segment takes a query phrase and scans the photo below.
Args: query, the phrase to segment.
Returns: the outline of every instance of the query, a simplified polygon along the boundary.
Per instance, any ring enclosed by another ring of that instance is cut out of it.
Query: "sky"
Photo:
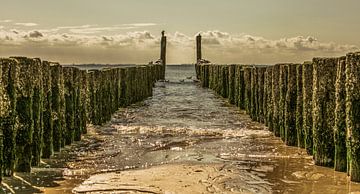
[[[168,37],[167,61],[174,64],[189,63],[195,63],[195,36],[201,32],[203,39],[203,57],[214,63],[272,64],[286,62],[301,62],[310,60],[315,57],[344,55],[349,52],[360,50],[360,24],[359,0],[206,0],[63,0],[59,1],[39,0],[1,0],[0,13],[0,57],[5,57],[17,55],[32,57],[39,57],[45,60],[56,61],[66,64],[95,63],[111,63],[118,64],[133,63],[142,64],[159,59],[159,47],[160,31],[165,30]]]

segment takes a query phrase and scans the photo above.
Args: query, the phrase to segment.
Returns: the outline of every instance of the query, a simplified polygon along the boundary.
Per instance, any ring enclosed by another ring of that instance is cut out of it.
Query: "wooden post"
[[[165,35],[165,31],[162,31],[161,44],[161,50],[160,57],[162,64],[162,74],[161,79],[163,79],[164,81],[165,77],[166,61],[166,51],[167,37]]]
[[[317,165],[324,166],[333,167],[334,163],[334,152],[335,154],[334,138],[335,110],[335,91],[336,67],[338,62],[338,58],[314,58],[313,61],[313,116],[313,153],[316,166]]]
[[[296,64],[289,64],[287,67],[287,80],[286,84],[287,84],[286,88],[287,88],[285,99],[284,116],[284,131],[285,141],[286,145],[292,146],[296,146],[298,142],[297,140],[296,119],[296,111],[297,95],[296,74]]]
[[[15,59],[17,60],[20,67],[19,76],[19,83],[16,89],[16,111],[18,119],[18,124],[16,128],[16,160],[15,164],[16,164],[15,170],[18,172],[31,172],[32,148],[32,143],[34,127],[33,108],[34,81],[33,73],[35,67],[34,61],[24,57],[16,57]]]
[[[302,66],[302,76],[303,90],[302,88],[303,94],[303,127],[305,139],[305,148],[308,154],[311,155],[313,154],[313,136],[312,127],[313,123],[312,114],[312,104],[313,82],[313,66],[312,62],[305,62]]]
[[[275,136],[280,137],[280,120],[279,122],[280,116],[280,93],[280,89],[279,85],[280,77],[279,78],[280,72],[280,66],[279,64],[275,64],[277,65],[273,66],[272,75],[272,99],[273,107],[272,105],[273,112],[272,110],[273,114],[272,126]]]
[[[197,62],[199,62],[202,58],[202,46],[201,48],[202,38],[200,34],[196,37],[196,48],[197,58]]]
[[[2,59],[0,62],[0,69],[2,69],[2,74],[0,74],[0,81],[3,88],[3,92],[1,98],[1,104],[0,127],[3,134],[3,150],[2,154],[3,158],[2,169],[3,175],[8,176],[12,176],[14,172],[15,165],[16,147],[16,140],[17,122],[18,124],[16,108],[17,102],[17,94],[16,89],[18,88],[19,80],[18,75],[20,70],[16,60],[12,59]]]
[[[360,182],[360,53],[351,53],[347,55],[346,62],[346,117],[347,135],[348,157],[348,170],[352,181]]]
[[[43,87],[43,106],[42,110],[43,124],[43,135],[39,138],[43,138],[42,157],[45,158],[50,158],[50,157],[53,153],[53,122],[51,104],[51,99],[52,95],[51,90],[51,78],[50,67],[50,63],[46,61],[43,61],[42,65],[43,77],[42,75]]]
[[[304,148],[305,146],[305,133],[303,127],[303,91],[302,68],[302,64],[298,64],[296,68],[296,81],[297,93],[296,112],[296,123],[297,137],[297,141],[298,147]]]
[[[285,142],[286,137],[285,136],[285,113],[286,95],[287,91],[288,73],[288,67],[287,69],[288,64],[284,64],[280,65],[279,86],[280,95],[279,108],[279,123],[280,135],[281,139]]]
[[[347,168],[347,159],[346,136],[346,91],[345,86],[346,78],[345,69],[346,59],[345,57],[341,57],[337,65],[336,88],[336,92],[335,96],[336,100],[335,115],[334,138],[335,150],[335,156],[334,167],[336,171],[346,172]]]

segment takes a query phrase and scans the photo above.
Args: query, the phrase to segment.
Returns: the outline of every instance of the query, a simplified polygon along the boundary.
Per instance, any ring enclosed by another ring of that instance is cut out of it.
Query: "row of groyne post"
[[[345,56],[334,58],[315,58],[310,62],[299,64],[253,65],[234,65],[196,64],[196,71],[202,87],[210,88],[233,104],[244,110],[254,120],[265,124],[274,135],[281,138],[286,145],[295,146],[306,149],[307,153],[313,156],[316,165],[334,168],[336,171],[347,172],[352,181],[360,182],[360,53],[350,53]]]
[[[80,140],[82,135],[87,133],[87,124],[100,125],[110,120],[112,114],[120,108],[142,100],[152,95],[152,89],[155,82],[164,76],[164,64],[109,68],[93,70],[82,70],[78,68],[69,66],[62,66],[57,63],[22,57],[0,58],[0,173],[6,176],[12,176],[14,172],[31,172],[31,167],[39,165],[41,158],[48,158],[66,146]]]

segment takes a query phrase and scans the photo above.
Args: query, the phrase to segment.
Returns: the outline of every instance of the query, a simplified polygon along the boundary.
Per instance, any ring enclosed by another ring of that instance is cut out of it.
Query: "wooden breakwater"
[[[110,120],[112,114],[121,107],[125,107],[131,104],[142,100],[152,95],[152,87],[156,81],[163,78],[163,65],[150,65],[112,68],[93,70],[81,70],[75,67],[68,67],[55,63],[22,57],[0,59],[0,173],[6,176],[11,176],[15,171],[22,172],[30,172],[32,166],[38,166],[41,158],[48,158],[65,146],[81,139],[81,135],[87,133],[87,124],[91,123],[96,125],[100,125]]]
[[[207,87],[215,91],[231,103],[246,111],[254,121],[265,123],[272,132],[283,140],[287,145],[305,148],[308,154],[312,155],[316,165],[331,167],[337,171],[348,172],[352,181],[360,182],[360,53],[350,53],[343,57],[335,58],[314,58],[312,62],[306,62],[302,64],[280,64],[268,66],[250,65],[230,65],[196,64],[196,71],[202,87]]]

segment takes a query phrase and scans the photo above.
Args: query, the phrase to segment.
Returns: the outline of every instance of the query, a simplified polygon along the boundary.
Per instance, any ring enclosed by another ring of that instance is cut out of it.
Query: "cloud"
[[[68,63],[84,63],[88,62],[107,63],[145,63],[151,60],[156,60],[159,54],[160,36],[152,34],[148,31],[135,31],[124,33],[118,33],[117,31],[129,26],[100,27],[92,25],[84,25],[82,26],[66,26],[53,29],[37,30],[30,30],[30,31],[15,29],[8,30],[4,29],[0,29],[0,53],[3,55],[21,55],[34,56],[56,61]],[[343,55],[349,52],[359,50],[359,47],[355,45],[339,44],[332,42],[323,42],[319,39],[311,36],[306,36],[286,37],[278,39],[269,39],[259,36],[254,36],[247,34],[232,34],[215,30],[213,31],[200,32],[203,38],[203,57],[213,62],[220,63],[253,63],[272,64],[280,62],[302,62],[306,60],[310,60],[316,56],[334,56]],[[172,34],[167,34],[168,38],[168,59],[169,63],[190,63],[195,61],[195,36],[190,36],[180,32],[176,32]],[[102,34],[105,32],[113,32],[105,34]]]
[[[12,20],[0,20],[0,23],[8,23],[12,22]]]
[[[104,27],[86,28],[70,28],[69,31],[73,33],[80,34],[93,34],[100,33],[105,31],[109,32],[113,31],[124,30],[134,29],[136,27],[118,27],[112,26],[114,27]]]
[[[15,25],[29,27],[38,26],[38,24],[34,23],[15,23]]]
[[[29,37],[32,38],[40,38],[44,36],[43,34],[38,31],[33,31],[29,33]]]
[[[127,26],[140,27],[144,27],[155,26],[158,24],[154,23],[133,23],[131,24],[123,24],[123,26]]]

